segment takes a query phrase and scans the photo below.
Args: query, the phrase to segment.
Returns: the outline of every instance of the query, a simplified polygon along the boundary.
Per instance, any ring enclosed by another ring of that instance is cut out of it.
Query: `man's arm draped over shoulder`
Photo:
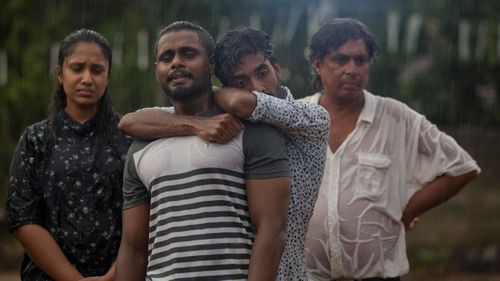
[[[326,158],[326,152],[330,123],[330,119],[327,111],[322,107],[316,104],[301,102],[296,102],[288,89],[283,87],[286,92],[286,97],[282,99],[271,96],[267,94],[229,87],[222,87],[216,91],[215,95],[216,103],[225,111],[241,118],[249,119],[250,121],[266,123],[275,127],[282,131],[288,139],[301,154],[304,158],[304,162],[317,163],[322,167]],[[323,169],[314,169],[305,174],[311,176],[311,180],[321,179],[323,174]]]
[[[189,135],[196,135],[205,140],[221,144],[226,143],[236,136],[244,126],[240,120],[229,114],[222,114],[209,117],[198,116],[176,115],[171,108],[148,108],[126,114],[120,121],[118,128],[126,134],[138,139],[154,139],[166,137]]]

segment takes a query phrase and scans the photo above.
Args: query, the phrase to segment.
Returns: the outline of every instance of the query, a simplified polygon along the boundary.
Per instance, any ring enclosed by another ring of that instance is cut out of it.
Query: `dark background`
[[[493,280],[500,270],[500,193],[497,173],[500,162],[500,111],[498,90],[500,78],[500,0],[411,0],[407,1],[385,0],[247,0],[191,0],[147,1],[131,0],[55,1],[3,0],[0,5],[0,272],[17,270],[22,250],[9,234],[5,226],[4,209],[10,159],[19,137],[26,126],[44,118],[55,81],[53,65],[60,40],[73,30],[85,27],[98,31],[108,39],[113,48],[113,62],[110,89],[116,108],[123,113],[147,106],[165,104],[166,100],[154,78],[152,52],[157,32],[174,20],[189,20],[204,26],[217,40],[229,29],[247,26],[263,29],[270,35],[282,68],[283,83],[289,86],[297,99],[312,93],[309,65],[307,59],[307,44],[311,36],[328,17],[355,17],[365,23],[377,37],[381,50],[379,59],[371,66],[369,90],[379,95],[397,98],[423,114],[456,139],[477,160],[483,171],[479,178],[449,202],[424,215],[416,230],[408,234],[408,249],[412,270],[407,280],[431,280],[431,275],[441,280],[454,274],[462,274],[458,281],[470,274],[479,280]]]

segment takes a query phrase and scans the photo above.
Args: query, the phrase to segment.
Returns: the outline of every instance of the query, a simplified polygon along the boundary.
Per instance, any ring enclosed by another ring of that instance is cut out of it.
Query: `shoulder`
[[[384,115],[391,115],[398,120],[403,119],[409,120],[408,119],[414,120],[415,119],[426,118],[424,116],[406,104],[400,101],[390,97],[384,97],[375,95],[368,93],[375,101],[377,111]]]
[[[245,129],[243,136],[243,145],[245,178],[261,179],[290,176],[288,158],[286,151],[285,139],[281,132],[275,128],[266,124],[256,123],[247,123]]]
[[[244,121],[245,127],[243,138],[250,136],[258,136],[262,137],[271,136],[283,137],[283,135],[281,131],[270,125],[263,123],[259,123]]]
[[[319,103],[319,99],[322,93],[318,92],[312,95],[307,96],[297,100],[297,101],[301,102],[305,102],[317,104]]]
[[[134,140],[131,144],[129,150],[129,154],[133,154],[142,150],[151,143],[154,141],[148,140]]]
[[[31,141],[43,141],[47,139],[49,135],[51,130],[50,126],[49,119],[45,119],[43,120],[38,122],[30,125],[26,127],[21,137]]]
[[[245,122],[245,128],[242,139],[244,147],[248,148],[249,147],[260,146],[263,150],[276,148],[278,146],[285,146],[285,139],[284,135],[281,131],[274,127],[270,125],[262,123]]]

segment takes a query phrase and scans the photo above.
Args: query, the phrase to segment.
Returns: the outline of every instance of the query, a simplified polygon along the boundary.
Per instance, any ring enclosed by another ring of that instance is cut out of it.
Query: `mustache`
[[[173,80],[174,79],[184,77],[189,78],[193,78],[193,76],[190,72],[183,70],[179,70],[170,74],[167,78],[167,82],[169,82]]]
[[[340,80],[340,84],[344,84],[347,83],[351,84],[355,84],[359,85],[361,80],[356,77],[348,77],[350,78],[345,78]]]

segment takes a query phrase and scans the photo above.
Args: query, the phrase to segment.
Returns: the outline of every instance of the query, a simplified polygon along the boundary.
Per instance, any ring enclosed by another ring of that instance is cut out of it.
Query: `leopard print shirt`
[[[301,102],[296,102],[288,88],[282,87],[287,95],[283,100],[263,93],[253,92],[257,98],[257,105],[249,120],[255,122],[267,123],[281,130],[285,135],[291,173],[291,194],[288,212],[287,239],[285,248],[279,268],[278,279],[282,281],[307,280],[306,273],[304,250],[304,245],[309,223],[318,194],[324,168],[330,120],[328,113],[324,108],[316,104]]]

